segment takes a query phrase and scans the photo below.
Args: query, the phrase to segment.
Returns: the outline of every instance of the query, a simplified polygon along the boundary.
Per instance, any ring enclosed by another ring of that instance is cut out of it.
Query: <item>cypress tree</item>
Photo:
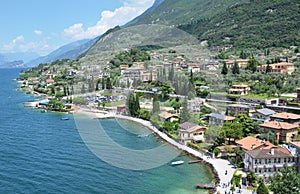
[[[222,69],[221,74],[226,75],[227,75],[228,71],[228,68],[225,62],[224,61]]]
[[[240,74],[240,71],[238,63],[235,61],[233,66],[232,69],[232,73],[235,74]]]

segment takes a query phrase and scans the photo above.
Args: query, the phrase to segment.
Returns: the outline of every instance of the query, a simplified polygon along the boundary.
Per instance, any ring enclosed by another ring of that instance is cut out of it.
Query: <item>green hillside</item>
[[[283,47],[287,47],[300,44],[300,0],[214,0],[210,1],[202,0],[165,0],[162,4],[139,20],[135,25],[142,24],[157,24],[174,25],[196,36],[201,40],[208,40],[209,46],[231,44],[237,47],[250,48]]]
[[[200,19],[206,18],[210,18],[218,13],[225,11],[229,7],[243,2],[247,2],[247,0],[209,0],[211,1],[203,0],[166,0],[157,7],[157,8],[149,13],[145,16],[139,19],[134,25],[143,24],[154,24],[177,25],[181,25],[189,23],[192,21],[196,21]]]
[[[247,47],[245,48],[254,47],[258,48],[273,47],[287,47],[293,45],[300,45],[300,0],[252,0],[248,3],[247,3],[229,8],[226,12],[220,13],[216,15],[208,20],[199,20],[188,25],[184,25],[180,27],[182,29],[198,36],[199,39],[204,40],[208,40],[210,45],[232,44],[237,47]]]

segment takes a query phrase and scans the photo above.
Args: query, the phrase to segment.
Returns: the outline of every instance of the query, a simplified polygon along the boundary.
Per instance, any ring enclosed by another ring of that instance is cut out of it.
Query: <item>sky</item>
[[[1,26],[0,33],[0,53],[34,52],[40,55],[45,55],[62,46],[77,40],[93,38],[102,34],[109,29],[118,25],[123,25],[137,16],[141,14],[153,4],[155,0],[0,0],[0,22]]]

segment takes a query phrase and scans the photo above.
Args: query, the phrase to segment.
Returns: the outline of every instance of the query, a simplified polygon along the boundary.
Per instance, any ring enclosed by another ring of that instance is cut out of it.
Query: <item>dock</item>
[[[189,161],[188,164],[190,164],[199,163],[203,161],[201,160],[191,160],[193,161]]]
[[[197,183],[196,188],[207,189],[214,189],[215,188],[215,184],[198,184]]]

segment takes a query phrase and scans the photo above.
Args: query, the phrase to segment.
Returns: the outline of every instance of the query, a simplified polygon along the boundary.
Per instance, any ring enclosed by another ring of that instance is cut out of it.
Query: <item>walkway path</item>
[[[96,113],[91,113],[94,114],[95,118],[103,119],[108,118],[115,118],[124,119],[132,121],[139,123],[148,128],[158,135],[160,137],[175,147],[192,155],[197,158],[200,158],[209,163],[212,165],[217,173],[220,180],[220,184],[217,187],[217,193],[219,190],[221,194],[224,194],[226,190],[228,194],[230,186],[223,188],[223,184],[227,184],[230,183],[232,177],[235,170],[235,166],[231,165],[229,161],[221,159],[213,159],[201,152],[193,149],[185,145],[183,145],[177,142],[173,139],[169,137],[164,133],[160,131],[148,121],[137,118],[130,117],[111,113],[106,114]],[[241,193],[249,194],[247,193],[251,194],[251,192],[246,190],[245,190]],[[225,174],[225,171],[227,171],[227,174]]]

